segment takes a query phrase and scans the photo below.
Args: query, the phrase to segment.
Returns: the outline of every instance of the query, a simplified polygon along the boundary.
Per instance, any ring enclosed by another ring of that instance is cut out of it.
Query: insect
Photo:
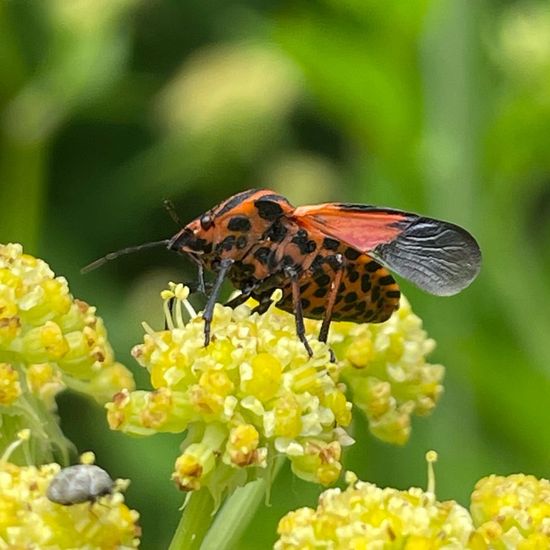
[[[96,465],[90,464],[79,464],[62,469],[58,472],[51,482],[47,490],[46,495],[50,501],[63,505],[71,505],[86,502],[93,502],[101,496],[113,493],[114,482],[106,471]]]
[[[86,267],[87,271],[121,255],[156,246],[163,246],[188,256],[198,267],[199,278],[198,289],[205,292],[204,270],[216,273],[203,314],[206,347],[209,343],[213,311],[224,280],[228,278],[242,293],[226,304],[235,307],[251,297],[258,301],[257,312],[267,311],[274,290],[280,288],[283,294],[276,306],[294,314],[298,336],[311,356],[312,351],[305,336],[304,317],[322,320],[319,339],[326,342],[331,320],[376,323],[386,321],[399,306],[400,290],[388,268],[431,294],[444,296],[458,293],[472,282],[480,270],[481,254],[476,240],[464,229],[454,224],[398,210],[359,204],[333,203],[295,207],[284,197],[266,189],[252,189],[234,195],[187,224],[171,238],[121,250],[107,255]]]

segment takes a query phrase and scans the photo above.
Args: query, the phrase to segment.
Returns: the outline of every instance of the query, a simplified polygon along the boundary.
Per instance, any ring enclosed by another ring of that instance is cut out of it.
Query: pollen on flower
[[[21,386],[19,380],[19,373],[8,363],[0,363],[0,405],[3,406],[11,405],[21,394]]]
[[[445,367],[427,363],[426,357],[436,346],[423,329],[421,319],[412,312],[410,304],[402,296],[400,308],[388,321],[378,324],[333,323],[329,337],[329,342],[338,358],[343,361],[342,378],[351,390],[353,403],[364,412],[369,422],[369,428],[376,437],[389,443],[404,444],[410,437],[412,415],[427,415],[434,409],[443,391],[442,381]],[[318,326],[317,322],[309,321],[309,327]]]
[[[351,421],[351,405],[346,399],[344,386],[338,382],[339,366],[330,362],[330,351],[327,345],[310,337],[310,344],[314,352],[311,358],[296,335],[294,317],[273,307],[263,314],[252,312],[252,306],[246,304],[233,309],[216,304],[212,325],[212,343],[204,348],[204,323],[201,315],[190,314],[187,300],[188,292],[183,286],[172,283],[160,296],[164,299],[168,330],[155,332],[147,326],[143,344],[134,347],[132,353],[138,362],[149,371],[154,391],[121,392],[107,407],[109,423],[112,428],[136,435],[167,431],[188,431],[172,477],[181,489],[192,490],[207,486],[217,499],[221,491],[240,485],[272,464],[277,453],[287,454],[292,463],[299,459],[294,472],[305,479],[328,484],[336,480],[341,470],[340,458],[342,446],[351,444],[352,440],[342,429]]]
[[[483,478],[477,483],[471,498],[470,510],[477,529],[472,539],[471,548],[503,550],[510,548],[521,550],[534,550],[550,547],[550,481],[523,474],[516,474],[505,477],[493,475]]]
[[[134,385],[131,373],[120,364],[115,362],[103,323],[96,315],[94,307],[74,298],[69,292],[67,281],[62,277],[56,277],[44,261],[23,253],[21,245],[17,244],[0,245],[0,356],[7,358],[13,370],[10,375],[4,363],[0,386],[0,405],[9,407],[16,395],[23,390],[40,399],[50,414],[55,412],[55,396],[67,386],[105,402],[124,387],[132,389]],[[25,412],[28,408],[13,408],[2,411],[19,419],[19,426],[26,426]],[[33,432],[33,437],[39,437],[38,432]],[[19,378],[17,382],[14,378],[15,373]]]
[[[347,474],[346,479],[348,486],[346,490],[329,489],[320,496],[317,509],[303,508],[289,513],[280,520],[278,528],[279,539],[275,545],[275,550],[285,550],[307,548],[383,548],[389,550],[408,548],[421,549],[466,548],[473,528],[469,513],[454,501],[438,502],[433,494],[414,488],[404,491],[388,488],[382,489],[372,484],[358,481],[355,475]]]

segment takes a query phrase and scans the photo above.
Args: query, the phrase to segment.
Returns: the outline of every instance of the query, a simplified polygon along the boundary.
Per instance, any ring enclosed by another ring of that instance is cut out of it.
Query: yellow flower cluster
[[[103,322],[95,313],[95,308],[80,300],[73,298],[69,292],[67,282],[63,277],[56,277],[44,261],[24,253],[20,244],[0,245],[0,406],[16,405],[23,391],[28,392],[47,404],[50,410],[55,408],[54,396],[67,386],[88,394],[103,403],[121,388],[133,388],[132,374],[120,363],[115,362]]]
[[[516,474],[505,477],[492,475],[481,480],[477,483],[471,498],[470,510],[475,523],[478,527],[470,545],[472,550],[507,550],[512,548],[518,550],[542,550],[550,548],[550,482],[544,478],[540,480],[530,475]]]
[[[51,502],[46,495],[47,488],[54,477],[60,470],[60,466],[55,463],[39,466],[16,466],[3,457],[0,461],[0,547],[14,549],[46,548],[57,549],[66,549],[85,548],[89,550],[103,550],[109,548],[128,549],[138,547],[140,530],[137,524],[139,514],[125,505],[122,493],[116,489],[113,494],[101,498],[97,504],[85,503],[65,506]]]
[[[320,497],[317,509],[303,508],[289,513],[280,520],[278,528],[279,539],[275,545],[275,550],[330,548],[334,550],[361,549],[399,550],[403,549],[418,550],[460,550],[465,549],[474,527],[468,512],[454,501],[438,502],[433,493],[414,488],[404,491],[388,488],[382,489],[372,484],[358,481],[354,474],[347,473],[348,486],[346,490],[332,489],[325,491]]]
[[[163,292],[168,330],[156,332],[146,325],[144,343],[135,347],[132,353],[138,362],[149,370],[154,391],[122,391],[107,406],[110,427],[135,435],[188,431],[181,456],[177,459],[173,478],[183,490],[196,490],[206,485],[216,497],[221,491],[243,483],[266,468],[267,475],[277,453],[288,456],[295,473],[302,478],[325,484],[333,483],[341,473],[341,447],[353,442],[343,429],[351,422],[351,403],[347,402],[343,387],[337,382],[339,366],[330,362],[330,350],[326,344],[310,338],[313,356],[309,357],[303,345],[296,337],[294,318],[271,307],[265,314],[253,313],[247,304],[232,309],[216,304],[212,329],[212,342],[204,348],[204,322],[200,316],[196,316],[187,300],[189,289],[172,283],[169,290]],[[169,311],[168,302],[175,299],[173,312]],[[184,309],[192,318],[184,323]]]
[[[411,434],[411,415],[427,415],[432,411],[443,391],[442,381],[444,374],[444,366],[426,363],[426,357],[435,347],[435,341],[429,338],[423,329],[421,319],[413,313],[410,305],[403,296],[400,307],[387,322],[376,324],[333,323],[328,341],[338,358],[343,361],[342,377],[352,392],[352,400],[367,416],[371,432],[381,440],[396,444],[405,444]]]

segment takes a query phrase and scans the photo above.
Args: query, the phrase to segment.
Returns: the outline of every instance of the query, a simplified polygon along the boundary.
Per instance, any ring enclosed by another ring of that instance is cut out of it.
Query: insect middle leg
[[[205,347],[207,347],[210,342],[211,325],[212,321],[215,304],[220,292],[224,280],[235,260],[227,258],[222,260],[221,260],[215,281],[213,285],[212,291],[209,297],[203,313],[204,329]]]

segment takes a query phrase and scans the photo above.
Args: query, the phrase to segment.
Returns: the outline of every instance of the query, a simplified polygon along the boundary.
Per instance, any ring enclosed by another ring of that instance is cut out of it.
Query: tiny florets
[[[201,316],[193,314],[188,322],[183,322],[184,310],[190,311],[186,288],[171,283],[170,289],[161,293],[166,303],[175,298],[174,312],[168,312],[167,325],[170,330],[154,331],[146,325],[144,343],[134,348],[133,355],[150,373],[153,391],[120,392],[108,406],[108,419],[111,427],[136,435],[145,435],[163,431],[176,432],[188,431],[182,454],[176,462],[173,478],[183,490],[194,490],[207,485],[215,494],[228,487],[243,479],[239,470],[268,468],[277,454],[284,454],[290,459],[294,472],[302,478],[327,484],[334,482],[341,472],[341,447],[353,442],[343,429],[351,422],[351,404],[346,400],[344,386],[338,382],[338,367],[330,362],[330,350],[326,344],[310,338],[313,356],[309,357],[302,343],[297,339],[293,317],[272,307],[264,314],[253,313],[249,304],[233,309],[216,304],[212,328],[212,342],[204,348],[204,324]]]
[[[433,493],[414,488],[404,491],[388,488],[382,489],[370,483],[360,482],[353,474],[347,473],[348,484],[347,490],[329,489],[320,496],[317,509],[302,508],[289,513],[280,520],[278,528],[279,539],[275,545],[275,550],[296,550],[306,548],[330,548],[336,550],[345,550],[351,548],[397,550],[405,548],[463,550],[473,530],[472,522],[468,512],[454,501],[438,502]]]
[[[515,474],[506,477],[493,475],[483,478],[477,483],[471,498],[470,510],[477,529],[471,543],[472,550],[483,549],[506,550],[510,548],[521,550],[536,550],[550,547],[550,482],[545,479],[538,479],[531,475]]]

